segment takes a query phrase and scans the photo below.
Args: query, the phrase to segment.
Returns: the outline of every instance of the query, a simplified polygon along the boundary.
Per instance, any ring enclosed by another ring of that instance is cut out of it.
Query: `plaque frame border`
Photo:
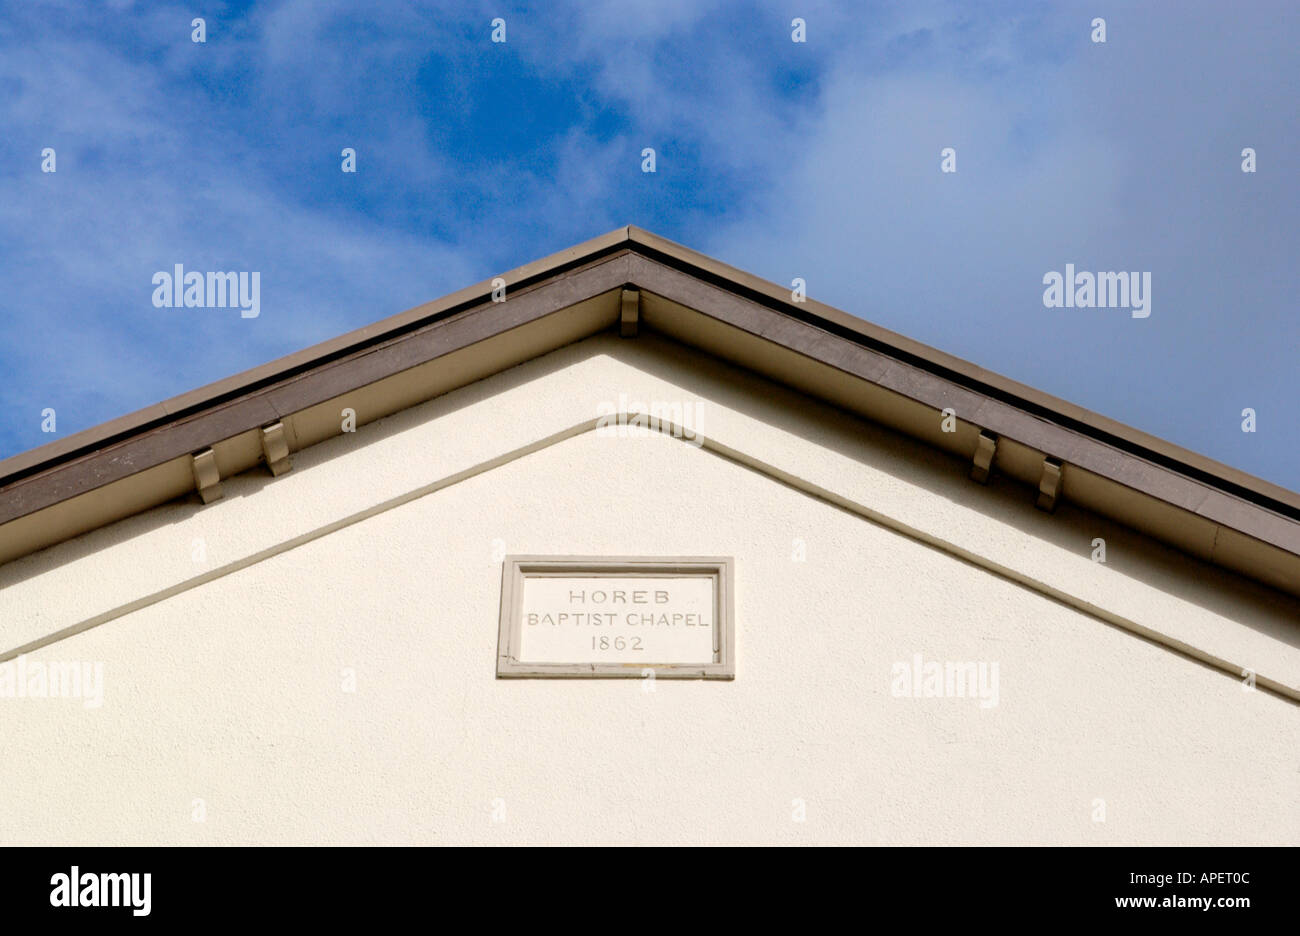
[[[505,556],[503,562],[496,676],[500,678],[644,678],[643,669],[652,669],[654,678],[731,680],[735,679],[734,598],[734,557],[628,556],[589,556],[519,554]],[[525,576],[541,573],[601,578],[634,575],[693,575],[712,579],[714,602],[714,660],[711,664],[673,663],[650,666],[640,663],[535,663],[518,660],[522,619],[523,583]]]

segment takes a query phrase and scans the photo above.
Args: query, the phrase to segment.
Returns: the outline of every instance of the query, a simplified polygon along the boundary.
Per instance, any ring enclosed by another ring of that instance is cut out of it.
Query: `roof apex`
[[[1005,431],[1005,425],[1023,426],[1030,437],[1017,441],[1069,465],[1079,445],[1094,446],[1090,470],[1149,494],[1167,480],[1181,478],[1158,497],[1189,513],[1224,518],[1265,513],[1233,527],[1255,531],[1248,535],[1300,557],[1300,495],[810,299],[794,302],[789,290],[630,224],[359,329],[0,462],[0,529],[9,522],[173,459],[289,417],[331,391],[336,396],[478,343],[627,285],[664,298],[736,332],[775,346],[811,366],[827,366],[934,408],[944,394],[964,400],[960,418],[990,431]],[[493,303],[493,280],[505,280],[511,300]],[[994,430],[982,417],[998,409],[1004,429]],[[918,382],[928,382],[929,397],[912,392]],[[713,348],[713,353],[743,358],[744,352]],[[536,355],[551,349],[538,339]]]

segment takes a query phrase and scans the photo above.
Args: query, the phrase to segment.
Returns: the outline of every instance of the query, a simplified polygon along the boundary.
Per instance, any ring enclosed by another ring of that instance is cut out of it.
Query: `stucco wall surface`
[[[1036,590],[1037,582],[1224,657],[1293,679],[1299,665],[1294,603],[1077,511],[1040,514],[1018,486],[973,486],[958,463],[667,343],[600,336],[295,455],[293,472],[274,480],[253,473],[224,481],[225,497],[212,505],[173,504],[0,568],[0,632],[5,650],[102,616],[104,623],[30,651],[28,659],[102,664],[102,705],[71,699],[0,699],[0,841],[9,842],[1243,842],[1300,842],[1297,705]],[[735,556],[737,677],[732,683],[495,679],[501,559],[505,553]],[[659,433],[608,439],[583,424],[622,400],[696,404],[691,416],[708,447]],[[895,664],[907,667],[922,662],[996,664],[995,696],[920,698],[901,693]],[[1094,536],[1108,542],[1106,565],[1088,558]]]

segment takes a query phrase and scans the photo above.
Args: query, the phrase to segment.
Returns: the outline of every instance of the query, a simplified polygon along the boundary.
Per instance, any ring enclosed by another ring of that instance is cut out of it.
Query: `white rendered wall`
[[[254,474],[225,481],[225,499],[212,505],[174,504],[0,568],[0,651],[103,615],[107,622],[29,653],[31,660],[103,663],[103,705],[88,709],[75,699],[0,699],[0,843],[485,842],[1040,842],[1123,843],[1300,842],[1297,705],[971,563],[796,489],[811,484],[1151,628],[1230,659],[1257,657],[1290,674],[1298,644],[1294,603],[1077,512],[1037,513],[1023,489],[974,486],[959,464],[678,348],[601,336],[294,456],[294,470],[276,481]],[[736,560],[737,679],[731,683],[616,680],[496,680],[494,670],[502,553],[732,555]],[[621,395],[640,400],[705,401],[697,429],[791,482],[664,435],[619,439],[582,431],[526,454],[503,457],[575,426]],[[983,708],[977,698],[896,698],[892,666],[923,660],[998,663],[997,705]],[[1106,567],[1088,559],[1093,536],[1108,539]],[[385,508],[460,471],[465,479]],[[171,589],[176,593],[123,614],[121,608]],[[343,692],[344,669],[355,672],[356,692]]]

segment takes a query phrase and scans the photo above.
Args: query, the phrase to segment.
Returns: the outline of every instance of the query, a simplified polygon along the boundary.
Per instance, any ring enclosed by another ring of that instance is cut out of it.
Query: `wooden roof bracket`
[[[985,430],[981,430],[970,474],[971,479],[982,484],[987,484],[990,474],[997,445],[997,436]]]
[[[621,299],[620,336],[624,338],[634,338],[638,335],[640,304],[640,293],[638,289],[625,287],[622,291]]]
[[[1050,513],[1055,511],[1061,489],[1063,463],[1058,459],[1049,456],[1044,459],[1036,506],[1041,509]]]
[[[214,450],[210,447],[191,455],[192,463],[192,469],[196,485],[196,489],[203,503],[209,503],[221,497],[222,493],[219,471],[217,465]]]
[[[285,428],[282,421],[278,421],[261,429],[261,441],[263,457],[268,468],[273,476],[278,476],[291,469],[288,446],[285,434]]]

